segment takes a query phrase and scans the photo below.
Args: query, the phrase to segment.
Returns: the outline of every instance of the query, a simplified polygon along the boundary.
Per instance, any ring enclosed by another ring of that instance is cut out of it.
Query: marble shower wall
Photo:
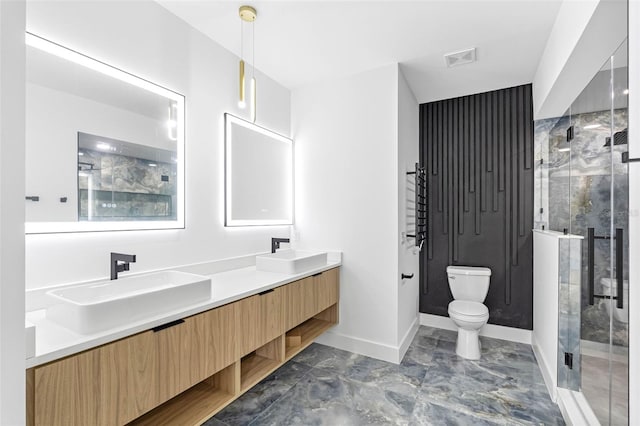
[[[611,111],[599,111],[536,121],[534,145],[536,163],[535,204],[535,219],[534,224],[537,229],[547,229],[561,231],[565,229],[571,234],[586,236],[588,227],[595,227],[595,234],[601,236],[609,235],[611,212],[611,187],[614,192],[614,223],[616,228],[622,228],[625,238],[628,234],[628,187],[627,164],[622,163],[622,153],[628,150],[628,145],[614,145],[612,157],[605,143],[611,132]],[[582,272],[580,302],[582,310],[581,321],[581,338],[602,343],[609,343],[609,318],[605,305],[611,301],[596,298],[594,305],[588,305],[587,258],[587,245],[585,240],[582,249]],[[610,240],[596,240],[594,248],[595,260],[594,268],[595,294],[605,294],[606,290],[601,287],[601,278],[610,276]],[[613,344],[628,347],[628,325],[613,319]],[[627,129],[628,109],[614,110],[613,119],[614,133]],[[628,271],[628,242],[624,243],[624,280]],[[566,138],[567,127],[574,125],[574,137],[569,148]]]
[[[582,238],[559,238],[559,275],[558,279],[559,287],[558,293],[559,302],[558,307],[559,311],[558,322],[558,358],[557,362],[558,368],[558,386],[576,391],[580,389],[581,383],[580,325],[581,313],[581,277],[582,273],[581,256]],[[565,353],[573,354],[572,367],[565,365]]]
[[[171,220],[176,218],[177,172],[176,164],[167,163],[84,149],[78,180],[79,202],[79,220],[128,220],[135,217],[139,220]],[[91,203],[91,218],[89,219],[89,207]]]

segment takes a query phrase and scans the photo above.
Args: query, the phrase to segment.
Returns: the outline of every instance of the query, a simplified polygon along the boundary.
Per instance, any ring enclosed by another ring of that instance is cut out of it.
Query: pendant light
[[[256,93],[255,68],[255,32],[254,23],[257,17],[256,9],[247,5],[239,7],[239,15],[241,19],[241,56],[239,66],[239,107],[243,109],[246,105],[246,86],[244,52],[244,29],[243,27],[245,22],[251,23],[252,27],[252,53],[250,95],[251,93],[251,121],[255,122],[256,118]]]

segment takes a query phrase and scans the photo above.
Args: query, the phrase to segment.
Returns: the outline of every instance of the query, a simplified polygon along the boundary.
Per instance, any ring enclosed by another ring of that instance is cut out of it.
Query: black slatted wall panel
[[[452,298],[447,282],[446,269],[447,265],[487,266],[492,270],[490,289],[485,303],[490,311],[489,323],[528,329],[532,329],[533,263],[532,255],[533,201],[533,121],[531,84],[506,89],[420,105],[420,157],[427,168],[428,180],[429,224],[426,248],[420,255],[421,277],[420,312],[447,316],[447,307]]]

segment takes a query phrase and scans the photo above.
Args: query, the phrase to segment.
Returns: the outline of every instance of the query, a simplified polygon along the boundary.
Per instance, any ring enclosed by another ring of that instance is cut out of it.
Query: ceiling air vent
[[[476,48],[466,49],[466,50],[449,53],[444,55],[445,60],[448,67],[452,67],[466,64],[471,63],[476,61]]]

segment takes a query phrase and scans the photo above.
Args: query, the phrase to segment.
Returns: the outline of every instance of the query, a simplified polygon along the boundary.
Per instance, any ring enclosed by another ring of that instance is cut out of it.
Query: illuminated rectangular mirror
[[[184,96],[119,69],[27,32],[26,139],[26,233],[80,232],[184,228]]]
[[[280,225],[289,225],[293,223],[293,140],[229,114],[225,114],[225,193],[226,197],[225,226]]]

